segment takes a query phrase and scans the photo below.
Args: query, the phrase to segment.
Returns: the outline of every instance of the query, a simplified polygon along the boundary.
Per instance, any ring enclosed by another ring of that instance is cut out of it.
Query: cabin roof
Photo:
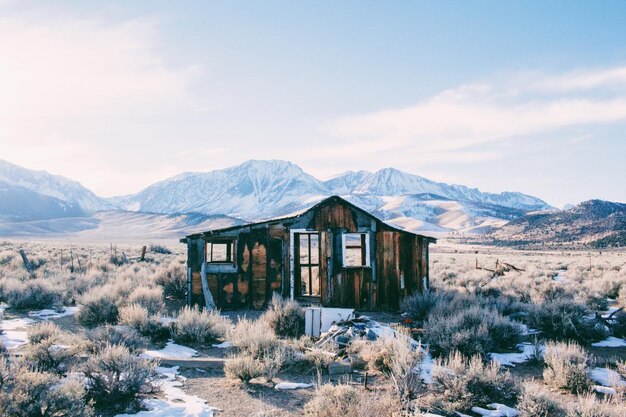
[[[211,230],[192,234],[180,239],[180,243],[186,243],[187,238],[195,238],[203,236],[210,236],[215,234],[244,228],[252,226],[256,226],[298,218],[326,204],[334,201],[337,202],[342,203],[366,215],[379,222],[385,228],[389,230],[396,231],[422,237],[428,239],[431,243],[436,243],[436,239],[433,237],[415,233],[393,226],[382,220],[365,210],[339,196],[335,195],[324,199],[310,207],[288,215],[280,216],[262,221],[249,223]]]

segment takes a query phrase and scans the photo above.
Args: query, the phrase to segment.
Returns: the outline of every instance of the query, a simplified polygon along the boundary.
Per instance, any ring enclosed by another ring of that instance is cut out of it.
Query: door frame
[[[319,258],[320,268],[319,266],[320,274],[320,297],[307,297],[317,299],[322,297],[321,290],[322,285],[321,284],[321,264],[323,261],[321,258],[321,247],[322,243],[321,238],[322,237],[321,232],[317,230],[303,229],[290,229],[289,255],[290,275],[290,299],[294,300],[296,296],[295,289],[295,264],[296,266],[295,257],[295,241],[296,235],[301,234],[318,234],[319,238],[318,238],[320,254]]]

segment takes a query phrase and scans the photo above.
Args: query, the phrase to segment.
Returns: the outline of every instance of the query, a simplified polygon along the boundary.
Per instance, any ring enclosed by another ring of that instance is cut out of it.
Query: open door
[[[320,233],[312,232],[314,233],[298,233],[294,234],[294,265],[294,277],[295,293],[296,297],[305,298],[319,298],[321,294],[320,267]]]

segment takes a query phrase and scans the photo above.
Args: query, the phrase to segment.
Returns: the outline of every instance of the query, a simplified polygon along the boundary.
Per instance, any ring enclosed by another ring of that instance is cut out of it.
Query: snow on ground
[[[13,349],[28,343],[28,333],[25,329],[30,325],[35,322],[33,319],[25,318],[15,318],[17,319],[3,320],[0,324],[0,330],[2,330],[2,334],[0,334],[0,338],[7,349]]]
[[[184,359],[193,357],[197,355],[197,351],[194,349],[185,346],[179,345],[170,340],[163,349],[157,350],[147,350],[140,356],[148,359],[161,358]]]
[[[599,342],[593,343],[592,342],[592,346],[597,347],[626,347],[626,340],[619,338],[614,337],[610,337],[605,340]]]
[[[432,370],[434,365],[433,359],[429,352],[425,351],[420,367],[420,376],[425,384],[433,384],[432,374]]]
[[[1,334],[0,339],[8,349],[13,349],[28,343],[28,333],[26,328],[37,321],[42,321],[72,315],[77,312],[78,307],[64,307],[59,311],[48,309],[32,311],[27,313],[30,318],[18,318],[6,320],[1,320],[0,325]],[[9,306],[3,303],[0,307],[0,312],[4,312]]]
[[[616,393],[613,386],[618,386],[625,387],[626,383],[617,372],[609,369],[605,368],[596,367],[591,370],[590,374],[590,378],[601,384],[594,386],[594,390],[601,393],[610,394],[614,394]]]
[[[226,348],[230,348],[234,346],[231,341],[227,341],[217,344],[213,344],[212,347],[217,348],[225,349]]]
[[[532,329],[528,327],[529,326],[523,323],[518,323],[519,325],[522,329],[522,335],[532,335],[539,334],[540,332],[540,331],[536,329]]]
[[[557,275],[552,278],[554,282],[568,282],[569,280],[569,279],[564,273],[567,271],[563,270],[559,270],[558,272],[557,270]]]
[[[313,387],[313,384],[301,383],[285,382],[281,382],[277,384],[276,383],[275,389],[278,390],[292,390],[305,388],[309,388]]]
[[[496,403],[488,404],[488,406],[491,410],[479,407],[473,407],[472,410],[473,412],[481,415],[487,417],[515,417],[519,415],[518,411],[512,408],[505,405]]]
[[[522,352],[506,353],[490,353],[491,360],[497,361],[500,365],[507,366],[515,366],[515,364],[523,363],[527,361],[531,358],[534,353],[534,348],[533,344],[529,343],[522,343],[517,345],[518,349],[522,350]],[[543,353],[543,345],[541,348],[542,355]]]
[[[77,313],[79,307],[64,307],[59,311],[50,309],[46,309],[28,312],[28,316],[38,318],[43,320],[54,319],[67,316],[73,315]]]
[[[165,399],[159,398],[144,400],[143,404],[147,411],[142,411],[135,414],[120,414],[115,417],[213,417],[214,411],[219,409],[208,406],[205,401],[196,396],[186,394],[181,388],[185,379],[184,377],[179,376],[179,367],[159,367],[155,370],[163,377],[158,382]]]

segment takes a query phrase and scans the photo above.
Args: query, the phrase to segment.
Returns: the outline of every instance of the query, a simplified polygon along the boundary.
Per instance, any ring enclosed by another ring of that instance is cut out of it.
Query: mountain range
[[[100,198],[79,183],[44,171],[34,171],[0,160],[0,220],[6,222],[27,222],[66,218],[95,218],[94,213],[108,212],[131,213],[152,213],[171,216],[218,216],[222,221],[235,222],[260,220],[292,213],[308,207],[330,195],[340,195],[392,224],[416,232],[446,233],[451,232],[484,233],[529,213],[555,209],[541,199],[517,192],[487,193],[474,188],[437,182],[392,168],[387,168],[372,172],[367,171],[347,172],[324,181],[315,178],[293,163],[276,160],[262,161],[252,160],[233,167],[205,172],[183,173],[156,183],[134,194],[110,198]]]
[[[626,204],[597,200],[589,200],[571,208],[561,211],[544,212],[527,214],[511,221],[502,227],[492,231],[485,236],[485,241],[491,244],[524,247],[546,247],[579,245],[600,248],[626,246]]]

